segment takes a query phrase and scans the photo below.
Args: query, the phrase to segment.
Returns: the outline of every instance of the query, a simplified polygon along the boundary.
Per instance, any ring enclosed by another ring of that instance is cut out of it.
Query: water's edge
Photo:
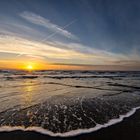
[[[26,128],[22,126],[13,126],[15,127],[8,126],[4,126],[0,127],[0,132],[4,132],[2,131],[8,132],[17,130],[28,131],[34,131],[39,133],[48,135],[54,137],[58,136],[61,137],[65,137],[74,136],[82,134],[89,133],[99,130],[103,128],[105,128],[112,125],[116,124],[122,121],[123,121],[124,118],[127,118],[131,116],[139,109],[140,109],[140,106],[139,106],[135,108],[134,108],[130,111],[128,112],[124,115],[120,115],[120,117],[115,119],[112,119],[106,123],[102,125],[99,124],[97,125],[93,128],[85,129],[81,129],[73,130],[68,132],[62,133],[54,133],[45,129],[44,129],[40,127],[28,127]]]

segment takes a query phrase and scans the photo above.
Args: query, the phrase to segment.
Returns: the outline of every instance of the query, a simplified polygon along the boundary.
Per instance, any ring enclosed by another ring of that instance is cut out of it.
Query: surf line
[[[44,129],[40,127],[34,127],[36,126],[31,127],[27,127],[27,128],[20,126],[1,126],[0,128],[0,132],[4,132],[3,131],[7,132],[19,130],[26,131],[33,131],[43,134],[48,135],[53,137],[57,137],[57,136],[61,137],[65,137],[76,136],[82,134],[90,133],[101,129],[104,128],[105,128],[118,123],[124,120],[124,118],[127,118],[131,116],[139,109],[140,109],[140,106],[139,106],[137,107],[136,107],[132,109],[124,115],[120,115],[119,118],[109,120],[108,122],[102,125],[101,124],[97,124],[95,127],[87,129],[81,129],[73,130],[68,132],[60,133],[55,133],[48,130]]]

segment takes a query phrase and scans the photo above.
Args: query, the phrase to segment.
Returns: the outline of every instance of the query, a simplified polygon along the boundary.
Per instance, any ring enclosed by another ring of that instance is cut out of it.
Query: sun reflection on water
[[[35,90],[35,86],[32,84],[31,80],[26,80],[25,82],[25,86],[23,86],[22,91],[23,89],[23,94],[22,99],[25,106],[29,106],[32,105],[33,99],[33,91]]]

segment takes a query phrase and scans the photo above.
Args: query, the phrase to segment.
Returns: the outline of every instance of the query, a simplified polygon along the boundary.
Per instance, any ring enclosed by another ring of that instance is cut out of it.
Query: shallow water
[[[127,116],[129,112],[135,112],[131,110],[140,106],[140,72],[128,72],[88,71],[41,71],[29,73],[25,72],[13,71],[0,71],[0,76],[1,80],[0,85],[0,127],[7,126],[21,126],[22,128],[26,128],[33,127],[37,129],[40,128],[44,131],[52,132],[54,134],[61,133],[63,134],[72,132],[73,134],[85,132],[87,130],[96,130],[97,127],[100,128],[110,123],[110,126],[120,120],[121,116]],[[116,121],[112,123],[109,122],[113,120]]]

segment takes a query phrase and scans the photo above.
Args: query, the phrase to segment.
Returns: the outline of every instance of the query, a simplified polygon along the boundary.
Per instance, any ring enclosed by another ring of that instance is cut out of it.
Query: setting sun
[[[39,64],[34,62],[26,62],[22,65],[24,66],[20,69],[28,70],[26,71],[31,71],[35,70],[39,68]]]
[[[30,71],[39,70],[46,69],[46,64],[45,63],[40,61],[35,61],[37,62],[32,61],[28,62],[26,61],[22,63],[21,63],[19,67],[19,69],[24,69],[22,70]]]
[[[29,70],[33,70],[33,66],[31,65],[27,65],[26,69]]]

